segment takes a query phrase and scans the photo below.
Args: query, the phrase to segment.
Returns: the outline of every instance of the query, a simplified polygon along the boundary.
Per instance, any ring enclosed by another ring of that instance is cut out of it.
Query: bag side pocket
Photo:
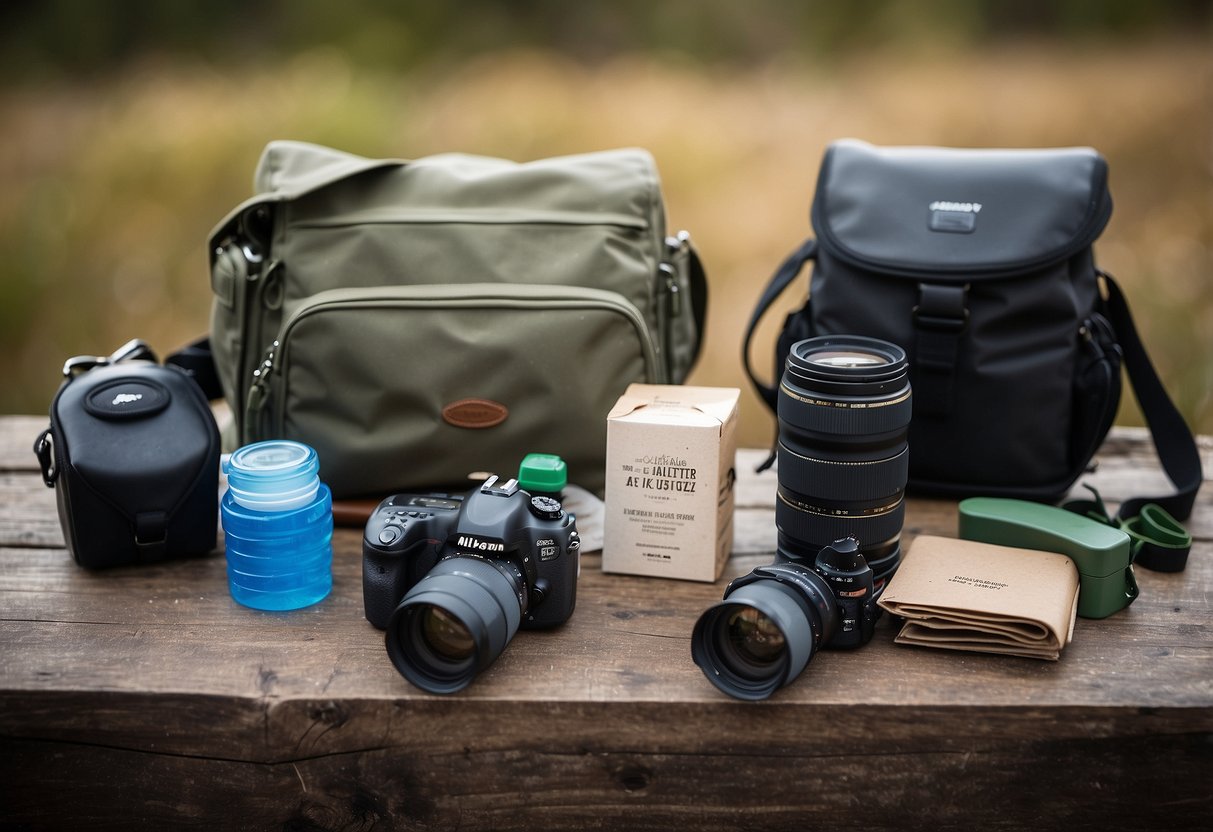
[[[1074,471],[1080,473],[1095,453],[1113,424],[1120,400],[1122,384],[1121,371],[1122,352],[1108,319],[1098,313],[1094,313],[1084,321],[1079,330],[1080,343],[1074,383],[1071,435],[1071,463]]]

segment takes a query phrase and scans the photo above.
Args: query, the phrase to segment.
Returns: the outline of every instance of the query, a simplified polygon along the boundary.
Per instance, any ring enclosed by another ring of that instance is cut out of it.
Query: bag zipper
[[[674,373],[673,336],[674,322],[683,312],[684,301],[679,283],[680,272],[679,267],[680,258],[684,263],[690,248],[690,233],[683,230],[664,238],[664,257],[657,267],[656,308],[658,323],[658,334],[661,358],[668,377],[673,379]]]
[[[329,290],[318,293],[289,316],[282,326],[278,337],[266,348],[262,360],[254,370],[245,406],[242,442],[256,441],[265,434],[261,422],[266,404],[274,397],[276,405],[273,415],[279,420],[282,416],[281,398],[286,394],[284,384],[273,390],[273,381],[286,367],[283,345],[288,343],[292,331],[302,320],[324,311],[360,308],[415,309],[431,308],[508,309],[594,309],[618,314],[630,323],[638,336],[647,376],[656,383],[666,383],[666,373],[658,358],[658,350],[642,314],[632,303],[618,293],[584,287],[514,284],[462,284],[464,285],[371,287]]]
[[[269,239],[258,239],[272,232],[269,228],[261,236],[251,228],[254,223],[266,224],[272,222],[268,206],[262,202],[237,216],[232,234],[218,244],[217,253],[225,248],[231,251],[231,256],[242,258],[244,262],[243,286],[237,291],[243,292],[242,329],[244,334],[237,352],[237,367],[240,373],[245,373],[250,352],[261,340],[260,325],[263,301],[266,285],[280,277],[281,260],[267,258]],[[246,406],[246,402],[237,401],[234,406],[238,415]],[[239,396],[241,392],[239,386],[235,392]]]

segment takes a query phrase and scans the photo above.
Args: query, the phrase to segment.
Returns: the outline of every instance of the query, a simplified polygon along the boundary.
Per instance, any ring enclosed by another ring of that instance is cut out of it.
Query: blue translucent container
[[[224,467],[229,487],[221,502],[222,525],[224,529],[229,586],[232,597],[243,605],[262,610],[293,610],[319,602],[332,590],[331,561],[332,516],[331,495],[328,487],[319,481],[319,462],[315,451],[306,445],[288,440],[271,440],[238,448]]]

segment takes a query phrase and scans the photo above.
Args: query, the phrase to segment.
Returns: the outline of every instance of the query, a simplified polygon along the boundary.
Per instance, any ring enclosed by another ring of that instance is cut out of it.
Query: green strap
[[[1192,542],[1192,536],[1170,513],[1156,503],[1146,503],[1137,516],[1128,518],[1113,518],[1108,511],[1098,491],[1084,482],[1084,487],[1092,493],[1093,499],[1074,500],[1063,504],[1063,508],[1122,530],[1133,540],[1133,563],[1149,569],[1162,572],[1179,572],[1185,568]]]

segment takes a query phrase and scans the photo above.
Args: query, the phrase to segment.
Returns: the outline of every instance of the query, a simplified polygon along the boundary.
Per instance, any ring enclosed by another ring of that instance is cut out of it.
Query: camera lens
[[[899,541],[904,515],[904,491],[908,474],[907,432],[911,413],[911,393],[906,355],[900,347],[877,339],[855,336],[825,336],[799,341],[791,348],[779,392],[778,496],[776,507],[779,553],[782,558],[811,562],[821,548],[841,538],[853,537],[860,541],[860,553],[870,561],[892,559],[894,569],[899,558]]]
[[[819,647],[830,638],[838,619],[836,603],[826,582],[809,568],[791,562],[758,568],[730,584],[722,601],[704,612],[692,631],[692,657],[705,675],[718,689],[736,698],[748,700],[764,699],[799,675]]]
[[[756,608],[748,606],[739,606],[730,613],[725,622],[727,642],[722,643],[722,647],[741,664],[747,663],[759,667],[767,666],[779,659],[786,650],[786,641],[781,630],[775,622]]]
[[[504,650],[518,629],[526,598],[525,581],[517,567],[507,561],[492,561],[470,556],[457,556],[442,560],[404,596],[386,627],[386,645],[389,656],[400,673],[417,687],[432,693],[453,693],[466,687],[479,672],[490,665]]]
[[[449,612],[439,607],[431,605],[423,605],[417,614],[420,623],[421,635],[427,648],[442,658],[452,662],[463,661],[473,654],[475,643],[466,626]]]

